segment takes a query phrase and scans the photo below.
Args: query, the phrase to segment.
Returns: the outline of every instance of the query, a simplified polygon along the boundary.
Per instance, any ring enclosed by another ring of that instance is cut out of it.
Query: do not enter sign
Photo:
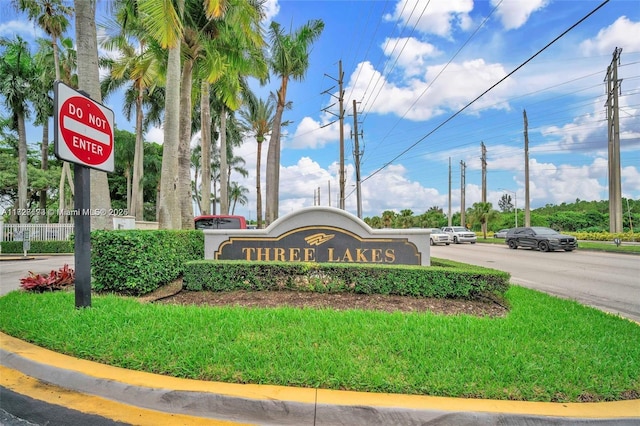
[[[55,93],[56,113],[54,123],[56,129],[55,148],[55,155],[62,160],[109,172],[114,172],[114,132],[113,128],[114,112],[61,82],[56,82]]]

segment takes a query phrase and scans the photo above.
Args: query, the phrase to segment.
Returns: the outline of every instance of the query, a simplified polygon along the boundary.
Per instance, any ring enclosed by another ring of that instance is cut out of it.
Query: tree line
[[[531,210],[530,215],[531,226],[540,226],[549,227],[562,232],[609,232],[609,200],[593,201],[587,201],[576,199],[575,203],[563,203],[559,205],[548,204],[543,207]],[[499,202],[499,210],[493,209],[492,203],[475,203],[465,213],[466,224],[460,224],[461,216],[460,212],[452,213],[451,224],[456,226],[463,225],[476,232],[483,232],[486,239],[487,232],[495,232],[502,229],[515,227],[516,212],[510,196],[505,194]],[[440,228],[449,224],[448,218],[443,209],[434,205],[422,214],[415,214],[411,209],[405,209],[398,212],[388,210],[383,212],[379,216],[367,217],[363,219],[372,228]],[[623,198],[622,201],[626,211],[623,217],[624,232],[637,232],[640,228],[640,200],[635,200]],[[523,210],[517,210],[517,219],[519,226],[524,226],[524,214]]]
[[[24,212],[36,199],[40,210],[54,204],[59,212],[71,205],[74,191],[71,167],[50,158],[49,129],[53,111],[53,82],[59,81],[85,92],[99,103],[118,91],[125,93],[124,115],[135,122],[135,139],[127,144],[117,163],[122,175],[91,170],[91,206],[110,209],[125,196],[128,212],[138,220],[150,219],[151,204],[162,229],[193,229],[194,203],[204,215],[210,213],[219,204],[220,214],[228,214],[246,195],[246,190],[230,181],[232,171],[241,172],[240,160],[234,157],[233,150],[247,137],[255,138],[259,160],[264,140],[268,140],[266,172],[266,204],[263,209],[259,161],[256,169],[257,219],[268,224],[278,217],[280,142],[284,110],[288,108],[287,89],[291,80],[303,80],[308,69],[310,47],[321,35],[325,23],[314,19],[287,33],[278,22],[271,22],[268,29],[263,28],[264,2],[259,0],[179,0],[168,2],[141,0],[115,0],[109,4],[109,18],[100,24],[105,35],[98,40],[96,28],[96,3],[91,1],[41,0],[12,0],[12,6],[27,15],[48,37],[38,39],[36,52],[19,36],[0,40],[0,94],[10,117],[0,119],[1,155],[18,157],[15,187],[11,174],[2,174],[2,203]],[[43,129],[39,160],[29,156],[25,125],[29,121]],[[249,88],[248,79],[253,78],[265,85],[272,76],[279,86],[269,99],[259,99]],[[142,137],[151,125],[163,127],[164,139],[160,148],[145,144]],[[92,217],[92,229],[109,228],[105,218],[100,222]],[[98,57],[98,46],[115,54],[108,57]],[[75,41],[66,34],[75,17]],[[19,215],[20,222],[46,219]],[[195,135],[199,135],[198,150],[190,148]],[[99,79],[99,67],[106,72],[106,78]]]

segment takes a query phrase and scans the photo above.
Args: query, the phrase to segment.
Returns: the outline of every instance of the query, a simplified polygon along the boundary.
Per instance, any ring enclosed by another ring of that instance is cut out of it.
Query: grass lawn
[[[91,309],[75,309],[73,291],[38,294],[13,292],[0,298],[0,330],[10,335],[65,354],[121,367],[180,377],[204,380],[442,396],[561,402],[584,401],[605,401],[640,398],[640,325],[570,301],[513,285],[506,295],[512,310],[505,318],[481,318],[469,316],[440,316],[429,313],[387,313],[355,310],[345,311],[285,308],[255,309],[236,307],[204,307],[144,304],[135,299],[109,295],[93,296]]]

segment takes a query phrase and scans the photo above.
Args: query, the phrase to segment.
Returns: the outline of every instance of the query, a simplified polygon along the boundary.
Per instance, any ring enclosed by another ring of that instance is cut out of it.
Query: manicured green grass
[[[0,331],[58,352],[117,366],[192,379],[381,392],[538,401],[603,401],[637,398],[640,392],[640,328],[638,324],[578,304],[514,285],[506,294],[512,310],[506,317],[493,319],[468,316],[440,316],[429,313],[393,313],[282,308],[274,309],[253,309],[237,307],[212,308],[143,304],[132,298],[93,295],[91,308],[75,309],[73,292],[34,294],[16,291],[0,298]]]

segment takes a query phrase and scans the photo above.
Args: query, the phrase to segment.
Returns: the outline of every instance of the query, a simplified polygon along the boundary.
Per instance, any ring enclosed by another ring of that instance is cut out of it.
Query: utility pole
[[[344,143],[344,113],[343,102],[344,98],[343,83],[343,77],[342,62],[340,59],[339,64],[339,114],[340,154],[340,204],[339,208],[343,210],[345,209],[345,184],[346,180],[345,176]]]
[[[613,57],[611,63],[607,69],[607,101],[605,105],[607,108],[608,132],[608,166],[609,188],[609,203],[610,233],[616,233],[623,232],[622,217],[621,181],[620,158],[619,111],[618,97],[620,89],[620,84],[621,80],[618,79],[617,67],[620,62],[620,55],[623,49],[616,47],[613,53]]]
[[[344,112],[343,101],[344,97],[343,82],[343,78],[344,74],[342,68],[342,62],[340,59],[339,64],[338,80],[326,74],[324,75],[338,82],[338,98],[339,111],[338,115],[328,110],[335,105],[335,103],[322,110],[338,117],[339,121],[340,149],[339,186],[339,208],[344,210],[345,206],[344,204],[345,200],[345,184],[346,180],[345,176],[344,159]],[[335,86],[326,90],[321,93],[329,93]],[[336,121],[323,125],[322,127],[328,126],[334,123]],[[335,97],[333,94],[330,95]]]
[[[354,157],[356,177],[357,210],[357,217],[361,219],[362,217],[361,185],[360,166],[360,157],[362,153],[360,152],[358,136],[363,137],[362,133],[358,133],[357,108],[357,104],[356,100],[353,100],[353,106],[354,128],[352,135],[354,139]]]
[[[461,169],[461,209],[460,222],[461,220],[460,226],[466,227],[465,208],[465,181],[466,165],[464,161],[460,161]]]
[[[523,110],[524,126],[524,153],[525,157],[524,159],[525,163],[524,167],[525,171],[525,204],[524,209],[525,215],[524,222],[525,222],[524,226],[528,227],[532,225],[530,225],[530,209],[529,198],[530,200],[529,191],[529,151],[528,146],[529,142],[528,137],[528,121],[526,111],[527,110]],[[516,218],[516,228],[517,226],[517,216]],[[516,208],[516,216],[517,214],[517,206]]]
[[[482,166],[482,203],[487,203],[487,184],[486,180],[487,168],[487,163],[486,156],[487,152],[486,147],[482,141],[481,144],[481,150],[482,154],[481,158]]]
[[[449,176],[448,195],[448,226],[452,226],[452,205],[451,207],[452,199],[452,174],[451,161],[451,157],[449,157],[449,171],[448,178]]]

